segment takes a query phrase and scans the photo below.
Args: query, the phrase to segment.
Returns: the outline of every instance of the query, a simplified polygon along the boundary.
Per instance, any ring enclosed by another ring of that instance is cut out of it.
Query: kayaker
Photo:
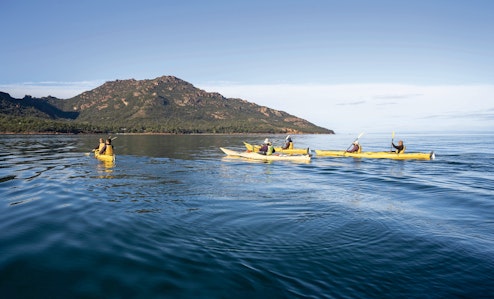
[[[360,146],[358,141],[355,141],[351,144],[353,145],[352,148],[349,149],[345,152],[351,153],[355,153],[359,151],[360,150]]]
[[[103,138],[100,138],[99,140],[99,144],[98,146],[94,148],[94,150],[99,152],[105,145],[105,142]]]
[[[282,149],[293,149],[294,145],[293,147],[293,142],[290,135],[288,135],[285,140],[285,144],[283,145]]]
[[[99,152],[100,155],[110,155],[110,156],[114,154],[113,147],[111,144],[111,139],[107,139],[105,144],[104,146]]]
[[[274,153],[275,152],[274,148],[268,138],[266,138],[258,153],[261,154],[266,155],[270,155]]]
[[[401,153],[404,151],[404,147],[405,148],[402,140],[399,140],[398,143],[398,145],[395,145],[392,141],[392,146],[396,149],[396,153]]]
[[[275,151],[274,147],[271,142],[269,142],[268,146],[268,150],[266,154],[267,155],[271,155],[276,152]]]

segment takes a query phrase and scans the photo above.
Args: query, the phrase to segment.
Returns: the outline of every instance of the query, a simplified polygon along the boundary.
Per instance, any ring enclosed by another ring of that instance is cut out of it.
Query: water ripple
[[[0,143],[0,250],[0,291],[7,297],[46,297],[55,294],[60,297],[160,297],[311,298],[400,297],[482,297],[493,292],[492,281],[494,277],[492,174],[484,170],[492,168],[493,155],[476,155],[465,148],[451,147],[456,153],[445,152],[449,147],[441,148],[435,161],[385,161],[314,158],[310,164],[275,163],[252,163],[245,160],[225,160],[217,147],[227,144],[242,144],[242,136],[201,136],[199,142],[192,136],[119,136],[117,163],[108,165],[84,154],[94,146],[95,136],[13,136]],[[322,143],[325,137],[310,137]],[[425,137],[434,145],[437,138]]]

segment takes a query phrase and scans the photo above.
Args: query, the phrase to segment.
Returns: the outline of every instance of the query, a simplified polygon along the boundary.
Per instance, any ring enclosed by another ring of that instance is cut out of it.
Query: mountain
[[[13,98],[8,94],[0,91],[0,113],[13,116],[35,117],[55,119],[74,119],[77,117],[77,113],[73,112],[66,112],[62,111],[54,105],[50,104],[50,102],[59,101],[59,99],[52,97],[39,98],[34,98],[30,96],[26,96],[22,99],[17,99]]]
[[[107,82],[96,88],[69,99],[60,99],[52,97],[37,99],[27,96],[21,100],[11,98],[8,94],[0,93],[0,117],[29,117],[44,121],[53,121],[59,125],[63,123],[65,128],[79,132],[102,132],[175,133],[312,133],[334,134],[332,130],[317,126],[305,120],[284,112],[262,106],[240,99],[224,97],[218,93],[210,93],[197,88],[187,82],[172,76],[164,76],[149,80],[119,80]],[[0,121],[0,131],[7,131],[3,126],[4,121]]]

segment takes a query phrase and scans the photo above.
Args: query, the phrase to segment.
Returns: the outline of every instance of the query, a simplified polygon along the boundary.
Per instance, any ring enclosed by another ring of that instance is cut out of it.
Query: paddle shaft
[[[349,147],[352,147],[353,143],[359,140],[360,137],[361,139],[361,136],[365,133],[363,132],[358,135],[358,136],[347,149],[346,151],[347,151],[351,148]]]
[[[393,151],[393,146],[395,133],[393,130],[392,135],[392,141],[390,147],[390,151]]]

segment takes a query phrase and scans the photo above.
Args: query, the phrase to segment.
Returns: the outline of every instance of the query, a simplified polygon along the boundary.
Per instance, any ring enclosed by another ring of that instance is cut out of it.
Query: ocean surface
[[[115,164],[104,164],[88,153],[97,145],[100,135],[0,135],[0,298],[494,298],[494,133],[407,134],[396,134],[395,141],[403,138],[408,152],[436,152],[434,161],[396,161],[392,160],[314,157],[310,163],[277,162],[267,163],[225,157],[219,146],[244,151],[243,141],[259,144],[268,136],[279,146],[285,137],[280,135],[202,135],[180,136],[154,135],[117,135],[113,142],[117,155]],[[295,147],[315,149],[346,149],[356,137],[350,134],[332,135],[293,135]],[[365,134],[359,139],[365,150],[390,150],[391,134]]]

